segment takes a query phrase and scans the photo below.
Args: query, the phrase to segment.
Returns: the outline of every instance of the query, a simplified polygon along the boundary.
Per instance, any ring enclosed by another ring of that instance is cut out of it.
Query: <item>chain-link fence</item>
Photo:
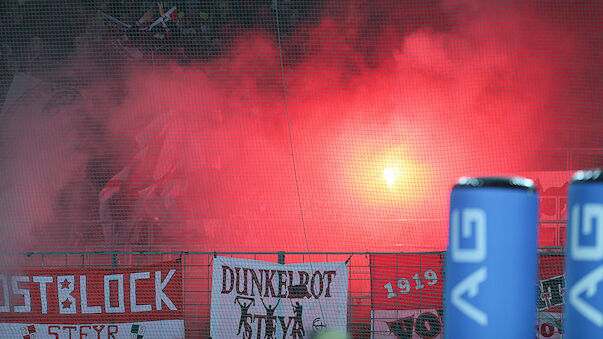
[[[565,185],[572,171],[603,164],[600,87],[599,38],[599,2],[584,3],[536,1],[531,5],[496,1],[484,6],[463,1],[427,1],[191,0],[142,1],[119,0],[7,0],[0,3],[5,19],[0,21],[0,114],[2,198],[2,246],[11,250],[165,250],[230,250],[236,237],[238,250],[261,250],[275,246],[291,250],[310,250],[298,244],[339,246],[335,250],[423,251],[444,249],[446,242],[446,205],[449,189],[460,175],[523,174],[539,180],[548,200],[540,245],[562,246],[563,230],[553,223],[563,220]],[[271,235],[256,243],[257,234]]]
[[[358,253],[305,253],[283,252],[243,253],[239,252],[217,253],[159,252],[75,252],[71,253],[30,253],[15,260],[15,270],[34,272],[39,275],[48,270],[58,270],[64,274],[83,269],[89,271],[108,269],[147,267],[160,263],[175,262],[182,266],[182,304],[186,338],[209,338],[213,261],[216,256],[259,260],[281,264],[331,262],[346,262],[348,272],[347,324],[348,332],[355,338],[404,338],[413,336],[423,338],[439,338],[443,329],[443,287],[445,274],[444,267],[445,252],[415,253],[380,253],[376,252]],[[563,303],[564,287],[563,279],[564,255],[561,248],[541,248],[540,265],[538,330],[545,338],[548,333],[562,333],[561,312]],[[512,293],[501,286],[501,293]],[[89,300],[94,298],[89,287]],[[28,319],[29,322],[35,323],[35,319]]]
[[[182,271],[184,317],[187,337],[207,337],[210,322],[213,251],[241,251],[219,255],[287,263],[349,261],[348,329],[355,337],[408,335],[410,330],[427,337],[441,329],[442,258],[439,253],[401,254],[397,252],[442,251],[447,245],[449,191],[459,177],[470,175],[521,175],[534,180],[540,196],[539,246],[543,246],[540,276],[539,332],[560,332],[559,308],[564,296],[561,246],[565,246],[569,178],[575,170],[603,166],[602,33],[603,1],[568,1],[362,0],[1,0],[0,35],[0,265],[21,268],[54,272],[82,269],[115,270],[179,261]],[[65,294],[63,312],[71,312],[70,297]],[[93,312],[102,300],[96,298],[87,310]],[[319,248],[339,253],[307,253]],[[24,306],[25,294],[19,294],[17,306]],[[261,252],[277,248],[287,252]],[[35,250],[26,257],[15,254]]]

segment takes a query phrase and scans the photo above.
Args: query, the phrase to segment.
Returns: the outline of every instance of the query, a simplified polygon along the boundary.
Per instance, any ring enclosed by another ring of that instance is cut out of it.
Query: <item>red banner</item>
[[[539,311],[562,312],[562,307],[564,303],[565,287],[564,271],[565,263],[565,256],[562,254],[544,254],[540,256],[539,271],[539,293],[538,307]]]
[[[384,255],[374,255],[370,256],[371,266],[371,277],[372,301],[375,309],[400,310],[435,309],[442,307],[443,279],[442,269],[444,264],[444,252],[440,253]]]
[[[68,267],[52,269],[29,269],[18,273],[0,275],[0,334],[12,336],[18,332],[17,338],[61,338],[84,333],[92,338],[119,338],[126,334],[140,335],[146,329],[145,338],[179,338],[184,337],[182,267],[179,263],[169,262],[154,265],[122,268],[76,268]],[[164,332],[166,327],[170,327],[170,333]]]
[[[372,325],[376,338],[440,338],[442,329],[441,316],[444,278],[442,274],[445,252],[439,253],[413,254],[370,255],[373,314]],[[540,338],[559,338],[563,332],[561,318],[565,292],[564,267],[565,255],[556,253],[540,254],[538,287],[539,291],[538,306],[539,315],[536,327]]]

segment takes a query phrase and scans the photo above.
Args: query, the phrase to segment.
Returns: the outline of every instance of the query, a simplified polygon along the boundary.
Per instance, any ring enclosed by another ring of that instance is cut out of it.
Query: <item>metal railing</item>
[[[20,256],[14,261],[14,265],[24,269],[67,268],[111,268],[136,266],[176,260],[181,262],[183,267],[184,303],[184,318],[187,338],[209,338],[210,318],[212,270],[214,256],[226,256],[267,261],[284,264],[311,262],[346,262],[348,269],[348,308],[347,312],[348,330],[353,338],[373,338],[372,327],[372,312],[374,308],[371,287],[371,256],[386,255],[404,256],[409,255],[427,255],[442,252],[409,253],[377,252],[364,252],[360,253],[342,252],[183,252],[30,252]],[[559,255],[563,255],[561,248],[542,248],[543,253],[555,252]],[[393,333],[380,333],[380,337],[397,338]],[[423,271],[420,263],[413,265],[412,269]],[[401,265],[394,265],[390,268],[394,270],[405,268]],[[416,305],[420,308],[430,308],[427,306]],[[441,272],[444,272],[442,260]]]

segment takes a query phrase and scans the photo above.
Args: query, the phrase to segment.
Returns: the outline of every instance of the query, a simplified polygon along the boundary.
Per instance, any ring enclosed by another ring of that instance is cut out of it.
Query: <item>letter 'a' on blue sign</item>
[[[600,168],[575,172],[569,190],[567,233],[567,252],[564,330],[564,338],[603,338],[603,174]]]
[[[538,264],[537,242],[538,220],[538,198],[533,182],[524,178],[483,177],[479,178],[463,178],[452,188],[450,214],[449,243],[446,259],[444,310],[444,336],[450,339],[495,338],[535,338]]]

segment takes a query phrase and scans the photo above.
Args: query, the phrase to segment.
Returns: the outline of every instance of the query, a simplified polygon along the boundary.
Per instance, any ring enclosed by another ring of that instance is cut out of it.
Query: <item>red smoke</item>
[[[600,36],[600,23],[591,22],[582,27],[572,20],[583,12],[569,12],[567,21],[557,19],[565,7],[545,6],[531,9],[519,4],[501,6],[450,1],[410,5],[399,1],[355,3],[346,1],[323,6],[321,20],[315,25],[307,25],[284,37],[281,49],[272,35],[256,29],[240,35],[232,49],[216,60],[182,67],[172,63],[160,68],[132,67],[121,103],[107,103],[101,88],[112,88],[113,83],[97,83],[82,94],[107,132],[109,164],[133,158],[137,151],[122,146],[125,140],[130,146],[153,120],[162,119],[165,139],[158,163],[146,157],[147,176],[152,172],[175,173],[171,180],[180,180],[176,201],[170,209],[152,205],[146,213],[157,221],[154,248],[218,251],[306,251],[305,231],[310,251],[413,250],[442,249],[446,246],[448,193],[458,176],[507,174],[534,169],[559,169],[558,159],[549,159],[546,151],[561,146],[601,147],[601,105],[592,92],[600,87],[601,80],[592,77],[597,51],[588,46]],[[86,248],[104,248],[99,222],[90,222],[81,241]],[[98,190],[83,187],[84,195],[96,197]],[[589,87],[581,92],[573,87],[578,83]]]

